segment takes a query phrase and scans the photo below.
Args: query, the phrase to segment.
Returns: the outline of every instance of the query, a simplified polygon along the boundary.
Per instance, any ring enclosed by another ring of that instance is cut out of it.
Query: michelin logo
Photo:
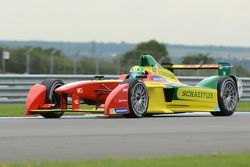
[[[128,108],[115,108],[116,115],[117,114],[127,114],[128,112]]]

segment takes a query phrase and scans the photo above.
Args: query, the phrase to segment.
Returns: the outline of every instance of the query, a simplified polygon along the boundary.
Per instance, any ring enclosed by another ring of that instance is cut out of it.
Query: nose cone
[[[64,85],[56,89],[55,90],[56,93],[63,93],[68,91],[69,89],[65,86],[67,85]]]
[[[77,82],[72,82],[64,85],[56,89],[55,92],[60,93],[71,93],[78,88],[82,87],[87,84],[92,82],[90,81],[79,81]]]

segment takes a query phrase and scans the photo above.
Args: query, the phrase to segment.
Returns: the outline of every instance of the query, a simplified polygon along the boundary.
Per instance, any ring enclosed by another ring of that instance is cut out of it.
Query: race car
[[[26,105],[26,115],[39,114],[46,118],[60,118],[66,112],[102,113],[107,116],[120,115],[129,118],[140,118],[144,116],[151,116],[157,114],[166,114],[190,112],[209,112],[214,116],[231,116],[235,111],[237,103],[242,94],[242,85],[240,79],[231,74],[231,64],[223,62],[217,64],[197,65],[180,65],[166,64],[160,65],[150,54],[143,54],[140,58],[138,66],[132,67],[128,74],[123,74],[116,80],[106,80],[101,76],[96,76],[95,79],[87,81],[81,81],[64,84],[63,81],[55,79],[47,79],[38,84],[34,85],[30,90],[27,96]],[[218,69],[218,75],[209,77],[192,86],[180,82],[173,72],[176,69]],[[86,104],[94,106],[93,109],[83,109],[81,104]]]

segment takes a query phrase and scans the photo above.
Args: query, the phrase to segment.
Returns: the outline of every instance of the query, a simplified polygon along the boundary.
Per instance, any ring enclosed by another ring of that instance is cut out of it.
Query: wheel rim
[[[229,81],[225,83],[223,89],[223,102],[226,109],[230,111],[234,110],[236,106],[237,98],[237,94],[236,90],[235,85],[233,82]]]
[[[134,87],[132,93],[133,91],[132,96],[132,106],[134,110],[137,113],[141,115],[147,110],[148,97],[147,92],[145,86],[141,83],[137,83]]]

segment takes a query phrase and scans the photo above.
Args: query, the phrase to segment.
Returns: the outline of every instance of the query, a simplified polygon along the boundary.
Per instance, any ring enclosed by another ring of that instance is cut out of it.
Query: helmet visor
[[[134,72],[130,72],[130,78],[135,78],[140,75],[142,75],[138,72],[136,71]]]

